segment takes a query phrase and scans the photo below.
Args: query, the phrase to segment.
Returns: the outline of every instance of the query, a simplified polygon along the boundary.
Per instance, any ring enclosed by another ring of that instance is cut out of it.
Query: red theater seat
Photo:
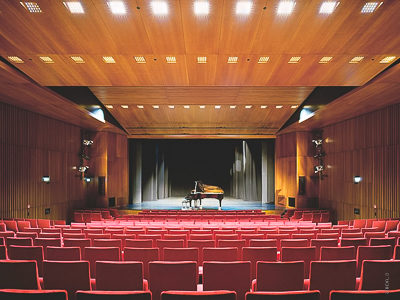
[[[32,240],[38,237],[38,234],[35,232],[17,232],[16,235],[16,237],[18,237],[31,238]]]
[[[124,253],[124,261],[138,261],[143,263],[143,271],[144,277],[145,279],[149,279],[149,262],[154,261],[158,261],[159,259],[159,249],[157,248],[130,248],[126,247]]]
[[[196,263],[198,263],[199,255],[199,249],[197,248],[165,248],[163,249],[164,255],[164,257],[163,255],[165,261],[196,261]]]
[[[365,238],[348,238],[343,239],[343,237],[341,241],[341,246],[353,246],[357,249],[360,246],[367,246],[368,244],[367,239]]]
[[[0,245],[0,260],[4,259],[8,259],[7,258],[6,246],[4,245]]]
[[[246,241],[246,245],[247,247],[250,246],[250,240],[255,239],[263,239],[265,238],[265,234],[259,233],[255,233],[251,234],[243,233],[244,234],[240,234],[240,238],[245,240]]]
[[[228,247],[234,247],[238,248],[238,259],[240,260],[242,256],[242,248],[245,247],[246,242],[243,238],[243,240],[218,240],[217,242],[217,246],[221,248]]]
[[[145,290],[147,287],[147,280],[144,284],[143,275],[143,262],[136,262],[126,261],[118,262],[96,261],[96,290],[130,291],[139,290]]]
[[[386,221],[373,221],[372,223],[372,227],[374,227],[378,228],[379,231],[383,231],[384,233],[386,225]]]
[[[199,249],[199,258],[198,262],[201,266],[203,262],[203,249],[206,248],[215,247],[216,243],[215,240],[188,240],[188,247],[197,248]]]
[[[40,289],[38,272],[37,269],[37,264],[35,260],[2,260],[0,263],[0,289]]]
[[[152,300],[151,292],[146,291],[76,291],[76,300],[131,300]]]
[[[64,239],[64,247],[79,247],[81,250],[81,257],[85,256],[84,255],[84,251],[86,247],[90,247],[91,245],[91,240],[89,239],[71,239],[67,238],[69,239]]]
[[[26,228],[27,228],[31,227],[31,225],[29,221],[17,221],[17,227],[19,232],[23,232],[25,229]]]
[[[117,247],[87,247],[85,248],[84,257],[83,255],[84,259],[85,260],[89,261],[90,265],[90,272],[91,278],[95,278],[96,276],[96,261],[119,261],[120,259],[120,249]]]
[[[197,269],[196,262],[149,262],[149,272],[150,276],[149,283],[149,287],[152,294],[152,300],[160,300],[160,296],[161,292],[171,290],[176,290],[197,291]]]
[[[62,290],[32,290],[8,289],[0,290],[0,300],[57,300],[67,300],[67,295],[66,291]]]
[[[7,247],[8,249],[8,247],[13,245],[18,246],[32,246],[33,244],[32,238],[24,237],[7,237],[5,240]]]
[[[47,248],[47,260],[54,261],[77,261],[81,260],[81,248],[79,247],[54,247],[50,246],[48,247]]]
[[[393,290],[400,289],[400,260],[364,260],[362,267],[360,282],[360,290]]]
[[[242,256],[244,261],[250,261],[251,263],[251,279],[255,279],[256,277],[256,270],[257,262],[262,261],[276,261],[277,259],[277,248],[275,247],[244,247],[242,250]]]
[[[282,239],[281,242],[281,247],[308,247],[309,245],[309,243],[307,239]]]
[[[14,260],[36,260],[39,276],[42,276],[43,272],[42,273],[43,261],[44,257],[43,254],[43,248],[40,246],[10,246],[8,249],[8,255],[9,259]]]
[[[286,248],[282,248],[281,255],[281,260],[282,262],[287,261],[304,261],[304,278],[309,278],[309,274],[310,262],[316,260],[316,248],[314,247],[284,247]]]
[[[161,300],[236,300],[236,293],[233,291],[198,291],[194,292],[188,291],[167,291],[161,293]]]
[[[142,239],[149,240],[149,239],[153,241],[152,246],[152,247],[156,247],[156,240],[161,239],[162,239],[162,235],[160,234],[137,234],[137,239]]]
[[[246,294],[246,300],[318,300],[320,299],[320,295],[319,291],[290,291],[286,292],[250,292]]]
[[[356,251],[354,246],[345,246],[343,247],[321,247],[321,252],[320,259],[323,260],[354,260],[356,257]]]
[[[246,292],[250,291],[251,285],[251,278],[250,271],[251,265],[249,261],[245,262],[213,262],[205,261],[203,264],[203,291],[220,290],[228,290],[235,291],[237,295],[237,300],[244,300]]]
[[[191,239],[189,240],[213,240],[213,234],[211,233],[209,234],[190,234],[189,238]]]
[[[127,239],[125,242],[125,247],[134,248],[152,248],[153,246],[153,240],[149,239]]]
[[[75,299],[75,292],[78,290],[91,290],[90,281],[89,266],[89,262],[85,261],[44,261],[43,266],[44,273],[43,280],[43,284],[45,289],[59,289],[66,290],[68,294],[68,299]]]
[[[47,248],[48,246],[61,247],[61,239],[59,238],[38,238],[34,240],[34,245],[37,246],[42,246],[43,248],[44,257],[46,260],[47,254]]]
[[[236,247],[213,248],[208,248],[206,247],[204,248],[203,249],[203,261],[215,261],[226,262],[237,261],[238,259],[238,248]]]
[[[396,245],[395,248],[394,255],[394,259],[399,260],[400,260],[400,245]]]
[[[183,248],[185,244],[185,242],[182,238],[182,240],[164,240],[160,239],[162,240],[156,240],[156,247],[159,248],[160,253],[161,255],[160,259],[163,260],[163,249],[167,247],[168,248]]]
[[[42,231],[42,233],[57,233],[61,234],[62,231],[61,228],[43,228]]]
[[[358,247],[357,254],[357,277],[359,277],[361,273],[362,262],[365,260],[390,260],[392,257],[392,251],[391,246],[387,245],[382,245],[384,246],[362,246]]]
[[[122,248],[122,241],[119,239],[113,239],[109,238],[111,239],[94,239],[92,242],[92,246],[95,247],[118,247],[120,250],[121,252]]]
[[[315,255],[316,260],[319,260],[320,256],[320,251],[321,247],[337,247],[338,245],[338,239],[311,239],[311,246],[317,247],[316,248],[316,257]]]
[[[356,286],[356,260],[349,260],[347,261],[344,260],[340,261],[315,261],[311,262],[309,290],[319,290],[321,294],[320,300],[329,300],[329,294],[331,290],[354,290]]]
[[[6,227],[6,231],[18,232],[18,229],[17,222],[13,220],[3,220],[4,223]]]
[[[253,291],[291,291],[302,290],[304,285],[304,261],[297,261],[295,262],[258,262],[256,270],[256,279],[253,283]]]
[[[46,219],[37,219],[37,223],[38,227],[43,229],[44,228],[49,228],[51,227],[51,223],[50,220]]]
[[[336,291],[331,291],[330,298],[330,300],[396,300],[400,299],[400,290],[388,291],[390,290],[370,291],[342,291],[334,290]]]
[[[277,240],[275,239],[251,239],[249,242],[249,246],[252,247],[276,247],[277,249]]]

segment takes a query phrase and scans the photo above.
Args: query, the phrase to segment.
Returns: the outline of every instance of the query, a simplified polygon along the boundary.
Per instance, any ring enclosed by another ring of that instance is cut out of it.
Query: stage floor
[[[130,205],[124,209],[142,210],[143,209],[182,209],[182,201],[185,199],[182,197],[171,197],[152,201],[147,201],[140,203]],[[222,200],[222,210],[249,210],[253,209],[270,210],[274,210],[276,205],[272,204],[263,204],[259,201],[247,201],[240,199],[227,197]],[[211,209],[213,210],[217,210],[219,206],[219,201],[216,199],[202,199],[202,209],[205,210]]]

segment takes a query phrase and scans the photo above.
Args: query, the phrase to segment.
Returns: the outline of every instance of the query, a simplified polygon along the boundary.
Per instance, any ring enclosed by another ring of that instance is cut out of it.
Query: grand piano
[[[198,200],[200,204],[200,210],[202,207],[202,199],[208,198],[212,198],[220,200],[219,201],[219,208],[217,209],[221,210],[222,204],[222,200],[224,196],[224,192],[222,188],[215,186],[205,184],[200,181],[195,181],[195,186],[193,190],[185,197],[186,200],[190,202],[190,207],[192,207],[192,201],[196,201]]]

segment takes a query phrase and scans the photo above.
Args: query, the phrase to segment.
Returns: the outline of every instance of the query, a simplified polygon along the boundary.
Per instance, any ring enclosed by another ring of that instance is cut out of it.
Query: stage
[[[152,201],[145,201],[141,203],[132,204],[126,207],[122,208],[123,209],[141,210],[146,209],[182,209],[182,202],[184,199],[184,197],[171,197]],[[249,201],[228,197],[227,197],[222,200],[222,210],[250,210],[254,209],[269,210],[275,210],[275,204],[262,204],[261,201]],[[219,202],[218,199],[211,199],[207,198],[202,200],[202,210],[217,210],[219,206]]]

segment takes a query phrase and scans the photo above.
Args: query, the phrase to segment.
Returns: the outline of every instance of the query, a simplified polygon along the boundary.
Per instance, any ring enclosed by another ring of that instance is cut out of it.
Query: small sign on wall
[[[360,215],[360,209],[358,208],[354,208],[354,214],[356,215]]]

